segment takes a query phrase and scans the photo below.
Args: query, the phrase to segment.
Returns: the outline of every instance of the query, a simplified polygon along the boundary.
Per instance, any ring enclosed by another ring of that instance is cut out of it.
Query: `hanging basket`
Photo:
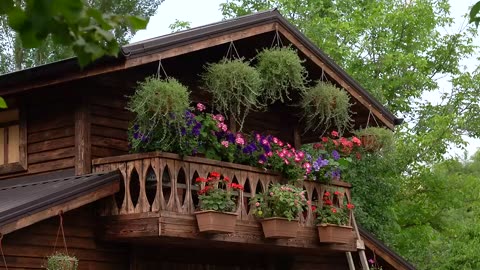
[[[78,267],[78,259],[72,256],[69,256],[65,254],[61,253],[55,253],[47,258],[47,262],[46,269],[49,270],[76,270]]]
[[[376,137],[376,136],[370,134],[368,135],[364,135],[360,137],[360,139],[365,150],[369,152],[375,152],[377,151],[383,147],[383,145]]]
[[[321,243],[331,243],[346,244],[351,243],[354,239],[353,228],[350,226],[345,226],[330,224],[321,224],[317,226],[318,231],[319,239]]]
[[[195,214],[198,226],[200,232],[211,233],[231,233],[235,232],[236,221],[238,214],[236,213],[228,213],[215,211],[211,210],[206,211],[201,211],[193,213]]]
[[[262,219],[261,222],[265,238],[274,238],[278,239],[283,238],[294,238],[297,236],[298,226],[298,220],[292,220],[290,221],[285,218],[274,217],[270,218]]]

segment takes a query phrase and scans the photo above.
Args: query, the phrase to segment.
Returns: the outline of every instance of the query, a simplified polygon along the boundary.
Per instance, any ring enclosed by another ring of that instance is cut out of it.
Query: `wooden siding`
[[[87,206],[64,214],[64,226],[69,254],[76,256],[79,260],[79,270],[125,270],[129,269],[129,252],[128,248],[119,244],[111,244],[101,243],[95,240],[95,231],[96,225],[92,206]],[[45,258],[54,252],[54,248],[59,221],[59,217],[54,217],[21,230],[5,235],[2,242],[4,251],[6,258],[8,269],[42,269],[46,262]],[[62,251],[62,240],[58,238],[57,251]],[[4,269],[3,260],[0,264],[0,269]]]
[[[133,115],[125,109],[127,99],[122,95],[124,94],[118,94],[106,97],[102,96],[98,96],[92,97],[90,105],[91,115],[91,132],[92,154],[92,158],[115,156],[128,153],[128,147],[127,132],[130,121],[133,119]]]

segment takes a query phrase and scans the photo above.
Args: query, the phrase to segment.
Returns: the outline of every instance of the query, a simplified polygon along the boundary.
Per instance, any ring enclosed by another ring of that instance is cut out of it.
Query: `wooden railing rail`
[[[230,178],[232,182],[244,185],[244,191],[238,192],[238,207],[236,211],[240,220],[254,220],[249,203],[250,198],[262,192],[272,183],[277,183],[281,181],[281,177],[275,173],[248,166],[197,157],[181,157],[175,154],[158,152],[151,153],[133,154],[93,160],[94,172],[102,172],[119,170],[123,176],[120,192],[110,199],[106,204],[101,214],[106,216],[165,211],[169,211],[187,214],[191,214],[195,211],[198,204],[197,188],[195,181],[197,177],[206,177],[211,171],[216,171]],[[341,192],[338,200],[350,202],[350,185],[343,182],[334,182],[330,185],[326,185],[315,182],[305,181],[301,184],[309,201],[318,201],[326,190],[337,190]],[[310,226],[314,225],[314,216],[309,206],[307,211],[300,218],[302,224]]]

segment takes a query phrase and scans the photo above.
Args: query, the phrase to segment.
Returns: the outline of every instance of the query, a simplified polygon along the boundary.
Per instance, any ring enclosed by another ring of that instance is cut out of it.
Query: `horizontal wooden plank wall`
[[[90,101],[91,117],[91,125],[92,158],[115,156],[128,153],[129,149],[128,147],[127,132],[130,122],[133,118],[133,114],[125,109],[127,100],[124,96],[118,94],[114,96],[92,96]]]
[[[79,265],[78,270],[125,270],[129,269],[129,248],[120,244],[114,244],[100,243],[95,240],[95,218],[92,206],[87,206],[64,214],[64,226],[69,254],[76,256],[79,260]],[[8,269],[42,269],[46,262],[46,256],[50,255],[54,251],[57,229],[58,231],[59,218],[55,217],[41,222],[15,232],[5,235],[2,242]],[[63,251],[63,246],[61,236],[57,244],[57,251]],[[0,269],[4,270],[3,260],[0,260]]]

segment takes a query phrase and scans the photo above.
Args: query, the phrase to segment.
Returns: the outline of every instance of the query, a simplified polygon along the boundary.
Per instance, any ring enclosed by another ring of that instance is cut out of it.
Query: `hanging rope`
[[[379,124],[375,116],[372,112],[370,108],[369,113],[367,120],[366,128],[370,126],[369,125],[370,117],[372,116],[375,122],[377,127],[379,126]]]
[[[230,59],[234,59],[234,55],[237,59],[240,59],[240,56],[235,46],[233,41],[231,41],[229,45],[229,47],[226,54],[226,57]],[[236,53],[235,54],[235,55],[232,54]]]
[[[166,80],[168,77],[168,76],[163,66],[162,61],[160,58],[157,70],[157,74],[156,74],[158,79],[161,79],[162,75],[161,73],[163,72],[163,74]]]
[[[0,252],[2,256],[4,264],[6,270],[8,270],[8,267],[6,262],[6,258],[3,251],[2,244],[3,234],[0,233]]]
[[[63,224],[63,211],[60,211],[58,215],[59,215],[60,221],[59,228],[58,228],[55,242],[54,247],[54,253],[55,253],[58,240],[58,238],[61,231],[63,242],[66,254],[68,257],[68,250],[67,246],[66,241]]]
[[[277,24],[275,34],[273,40],[271,44],[271,48],[278,47],[280,48],[284,46],[281,38],[279,34],[278,27],[278,25]]]

